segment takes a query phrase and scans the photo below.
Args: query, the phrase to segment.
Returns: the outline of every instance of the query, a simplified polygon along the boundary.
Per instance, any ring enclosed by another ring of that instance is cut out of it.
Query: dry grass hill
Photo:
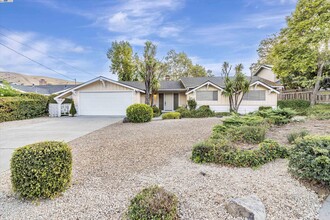
[[[44,85],[49,84],[53,85],[68,84],[75,84],[73,83],[75,82],[62,79],[49,77],[43,76],[36,76],[23,74],[11,72],[0,72],[0,81],[2,81],[4,80],[10,83],[13,83],[21,85]]]

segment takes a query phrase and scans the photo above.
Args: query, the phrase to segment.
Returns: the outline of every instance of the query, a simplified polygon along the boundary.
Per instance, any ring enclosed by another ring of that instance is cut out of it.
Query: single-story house
[[[126,108],[133,103],[145,103],[145,86],[143,82],[131,81],[117,81],[101,76],[67,90],[54,98],[59,105],[63,102],[64,98],[73,98],[78,115],[106,115],[117,116],[126,114]],[[160,87],[158,91],[154,96],[154,104],[159,107],[162,111],[173,111],[180,106],[187,106],[187,100],[192,99],[196,100],[198,106],[205,105],[209,105],[211,109],[217,112],[224,112],[229,111],[229,99],[222,94],[224,86],[224,81],[222,77],[186,77],[176,81],[160,81]],[[266,106],[277,107],[277,95],[280,93],[275,89],[277,84],[271,81],[257,76],[253,76],[250,85],[250,91],[244,97],[239,110],[240,113],[245,113],[257,110],[261,106]]]

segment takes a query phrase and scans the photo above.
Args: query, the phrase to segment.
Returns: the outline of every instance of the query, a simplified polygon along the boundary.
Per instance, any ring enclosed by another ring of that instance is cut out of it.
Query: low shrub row
[[[176,109],[176,112],[180,113],[181,117],[184,118],[199,118],[210,117],[214,117],[215,115],[214,111],[212,111],[208,105],[205,105],[201,106],[197,109],[192,109],[190,110],[184,107],[178,107],[180,108]]]
[[[281,146],[276,142],[272,140],[266,140],[261,143],[260,144],[258,149],[251,150],[247,150],[239,149],[234,147],[225,139],[224,139],[214,141],[210,140],[196,144],[193,148],[192,156],[192,160],[197,163],[211,162],[219,164],[232,166],[239,167],[257,167],[269,162],[278,158],[284,158],[288,156],[288,152],[287,148]]]
[[[26,93],[28,94],[22,94],[18,96],[12,97],[4,97],[0,98],[0,122],[18,120],[26,119],[43,116],[47,114],[48,110],[48,97],[42,95],[36,94],[32,94]]]
[[[308,116],[313,119],[322,120],[326,120],[330,119],[330,104],[320,104],[313,106],[309,108],[308,107],[307,114]]]
[[[330,188],[330,136],[307,136],[295,143],[295,145],[291,151],[289,165],[289,171],[294,175],[300,178],[319,182],[325,184]]]
[[[162,118],[163,120],[166,119],[180,119],[180,113],[178,112],[170,112],[162,114]]]
[[[306,110],[310,107],[310,102],[305,100],[302,100],[297,99],[293,100],[279,100],[277,104],[278,104],[278,107],[283,109],[284,108],[290,108],[298,112],[298,114],[305,114]]]

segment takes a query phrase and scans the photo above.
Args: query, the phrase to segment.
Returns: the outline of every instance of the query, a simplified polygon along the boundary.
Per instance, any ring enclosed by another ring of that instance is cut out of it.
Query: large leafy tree
[[[111,62],[110,70],[112,73],[117,75],[119,80],[126,81],[132,81],[137,80],[136,69],[136,61],[133,54],[133,50],[129,42],[125,41],[121,41],[119,42],[115,41],[112,43],[112,47],[108,50],[107,55]]]
[[[197,64],[193,64],[192,60],[188,57],[186,53],[182,52],[177,53],[175,50],[170,50],[165,58],[165,63],[167,70],[165,75],[169,75],[171,79],[176,80],[182,77],[201,77],[213,75],[211,70],[207,70],[203,67],[202,66]]]
[[[252,73],[256,72],[259,67],[264,64],[271,64],[271,61],[269,55],[277,39],[277,35],[274,34],[261,41],[257,50],[258,56],[258,60],[257,62],[252,64],[250,68],[250,69]]]
[[[316,101],[316,95],[320,87],[321,82],[326,74],[327,67],[329,66],[330,54],[329,48],[330,40],[330,1],[326,0],[299,0],[293,14],[287,18],[287,27],[281,30],[280,34],[277,41],[271,50],[270,57],[274,66],[273,70],[285,83],[289,81],[301,87],[313,87],[313,94],[311,100],[311,104],[314,105]]]
[[[223,94],[229,98],[230,110],[230,112],[234,112],[237,113],[239,109],[239,107],[243,99],[243,97],[249,90],[250,85],[250,81],[247,78],[243,73],[243,65],[239,64],[235,66],[235,75],[232,77],[230,77],[230,74],[232,67],[228,62],[224,62],[222,66],[222,77],[224,77],[225,87],[223,93]]]

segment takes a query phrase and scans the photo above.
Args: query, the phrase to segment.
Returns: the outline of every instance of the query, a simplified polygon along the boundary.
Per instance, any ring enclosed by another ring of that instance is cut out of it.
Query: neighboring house
[[[36,85],[30,86],[24,85],[10,84],[11,87],[20,92],[24,93],[29,92],[46,95],[57,94],[59,94],[67,90],[76,86],[77,85]]]
[[[280,81],[276,76],[276,75],[272,70],[273,65],[261,65],[253,75],[253,76],[257,76],[259,77],[275,83],[278,84],[273,88],[279,89],[283,88],[283,87],[280,82]]]
[[[145,87],[143,82],[121,81],[117,81],[101,76],[77,86],[64,92],[54,99],[60,104],[66,98],[71,98],[74,100],[78,115],[125,115],[127,107],[134,103],[145,103]],[[224,81],[222,77],[189,77],[174,81],[161,81],[159,90],[154,96],[154,104],[159,107],[162,111],[173,111],[180,106],[186,106],[188,99],[196,99],[198,106],[205,105],[209,105],[212,110],[219,112],[229,111],[229,104],[228,97],[225,97],[222,93],[224,86]],[[256,110],[261,106],[266,106],[277,107],[277,95],[279,92],[275,89],[277,83],[255,76],[251,79],[250,91],[244,97],[239,110],[240,113],[246,113]]]

